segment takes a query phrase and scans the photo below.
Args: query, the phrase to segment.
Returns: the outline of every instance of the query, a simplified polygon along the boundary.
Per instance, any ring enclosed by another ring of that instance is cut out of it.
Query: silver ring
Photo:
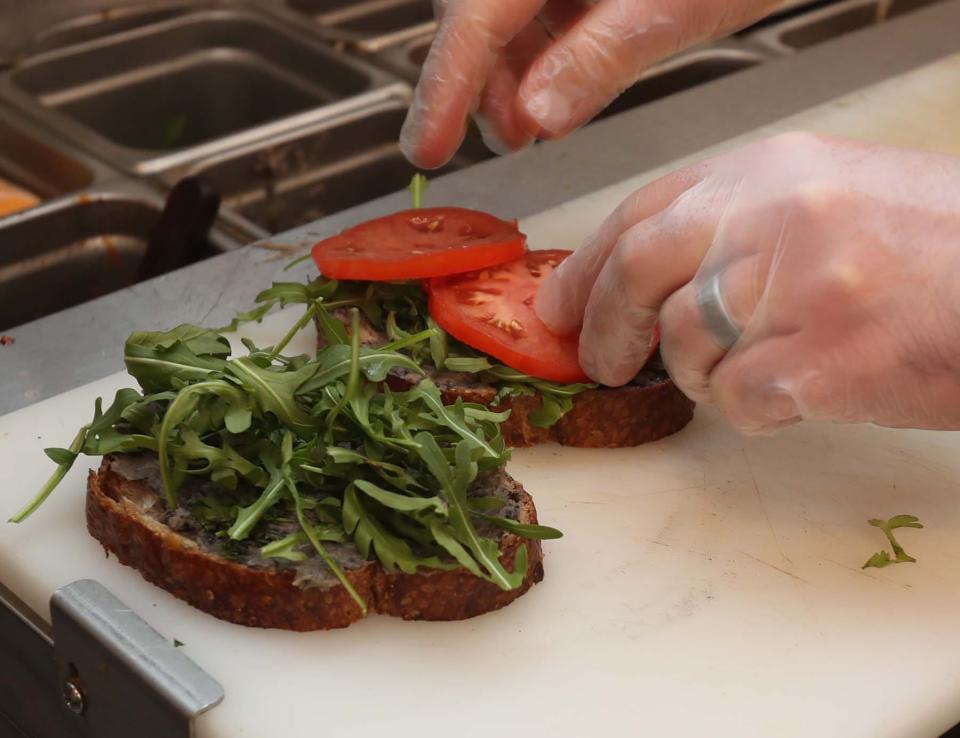
[[[736,343],[742,333],[731,318],[720,290],[719,275],[713,275],[697,293],[696,302],[701,314],[704,325],[716,343],[723,349],[729,349]]]

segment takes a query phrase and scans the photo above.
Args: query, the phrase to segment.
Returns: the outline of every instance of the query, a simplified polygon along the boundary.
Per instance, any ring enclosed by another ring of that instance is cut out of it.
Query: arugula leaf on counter
[[[867,522],[872,526],[879,528],[885,535],[893,551],[893,557],[887,550],[882,550],[872,555],[862,567],[862,569],[871,568],[882,568],[893,564],[904,563],[915,563],[916,559],[907,554],[894,536],[893,531],[900,528],[924,528],[916,516],[905,514],[893,516],[890,520],[871,519]]]

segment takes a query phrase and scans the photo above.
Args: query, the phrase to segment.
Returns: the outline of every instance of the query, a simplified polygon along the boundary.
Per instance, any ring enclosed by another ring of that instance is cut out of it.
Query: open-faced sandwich
[[[280,286],[288,301],[308,303],[306,314],[275,346],[260,348],[245,340],[248,355],[232,357],[230,344],[220,332],[184,325],[165,333],[135,333],[126,342],[124,362],[141,389],[122,389],[105,411],[98,398],[93,421],[81,429],[68,449],[46,449],[58,468],[40,494],[12,520],[21,522],[43,502],[80,454],[104,457],[98,470],[89,474],[86,513],[88,530],[117,558],[172,594],[222,619],[251,626],[304,630],[344,627],[373,611],[409,619],[448,620],[467,618],[503,607],[543,577],[541,538],[559,537],[558,531],[538,525],[532,498],[503,470],[509,454],[499,427],[507,416],[463,400],[445,405],[438,387],[426,377],[401,393],[391,390],[384,381],[391,370],[421,372],[414,359],[393,349],[361,347],[359,311],[352,310],[351,340],[331,341],[314,355],[287,356],[282,352],[297,331],[309,327],[319,307],[303,285]],[[430,339],[424,336],[405,341],[407,349]]]
[[[683,428],[692,419],[693,405],[670,380],[659,359],[654,340],[646,366],[625,387],[609,388],[591,384],[579,365],[577,336],[554,336],[538,318],[533,305],[538,286],[570,252],[561,250],[527,251],[526,238],[513,223],[480,212],[459,208],[442,207],[407,210],[357,225],[315,245],[311,254],[322,276],[310,286],[326,302],[317,315],[320,344],[344,338],[349,308],[358,307],[362,314],[361,338],[364,346],[392,345],[414,357],[426,374],[412,373],[400,366],[389,373],[388,381],[395,389],[408,389],[429,375],[448,404],[459,398],[498,411],[512,411],[502,430],[509,446],[520,447],[553,440],[565,445],[587,447],[624,447],[658,440]],[[404,345],[404,339],[429,332],[429,341]]]

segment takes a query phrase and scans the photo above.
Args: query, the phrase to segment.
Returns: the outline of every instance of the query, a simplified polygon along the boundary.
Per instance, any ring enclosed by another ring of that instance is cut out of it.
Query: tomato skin
[[[437,324],[460,341],[501,361],[509,367],[538,378],[561,383],[590,382],[578,362],[578,335],[558,336],[552,334],[537,316],[533,306],[534,297],[539,286],[549,273],[572,252],[563,250],[531,251],[511,262],[474,272],[430,280],[427,289],[430,313]]]
[[[526,237],[517,228],[516,223],[506,222],[486,213],[463,208],[443,207],[403,211],[362,223],[313,245],[312,255],[317,267],[324,276],[336,279],[367,281],[393,281],[430,278],[485,268],[517,258],[526,251]]]

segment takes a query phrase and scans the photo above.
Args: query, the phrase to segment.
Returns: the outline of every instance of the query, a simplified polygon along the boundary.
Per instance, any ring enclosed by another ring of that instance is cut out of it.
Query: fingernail
[[[558,136],[569,126],[577,103],[568,97],[558,93],[553,86],[549,84],[536,92],[526,100],[525,106],[527,114],[537,125],[541,129],[538,133],[540,137]]]
[[[475,114],[473,118],[485,146],[493,153],[501,156],[512,153],[513,149],[499,136],[494,125],[481,115]]]
[[[766,415],[773,420],[780,422],[795,419],[799,417],[799,412],[794,398],[788,393],[781,389],[777,389],[768,398],[766,402],[767,410]]]

